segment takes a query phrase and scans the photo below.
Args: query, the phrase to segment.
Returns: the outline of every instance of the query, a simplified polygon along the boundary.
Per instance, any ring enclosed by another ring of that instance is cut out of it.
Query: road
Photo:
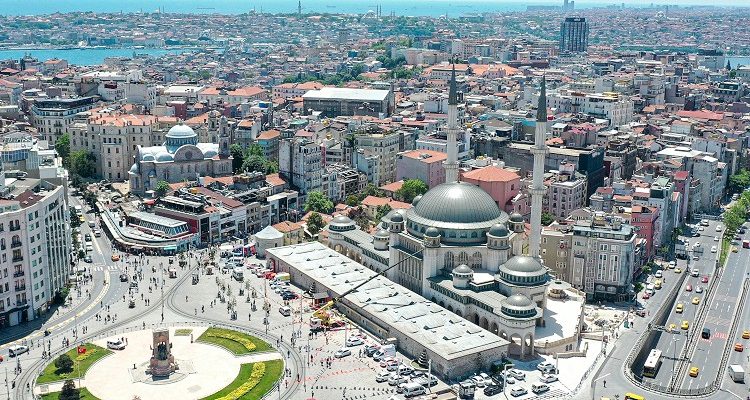
[[[648,382],[653,382],[661,386],[668,387],[679,361],[678,360],[686,342],[688,330],[684,330],[680,327],[683,321],[687,321],[690,327],[694,323],[699,307],[703,307],[703,300],[707,283],[700,282],[705,277],[712,279],[719,252],[711,253],[712,246],[719,249],[721,243],[714,238],[719,238],[722,233],[715,230],[723,225],[716,221],[710,221],[709,226],[700,231],[700,237],[687,237],[682,239],[689,241],[691,249],[695,243],[700,243],[700,251],[693,251],[692,256],[698,256],[698,259],[678,260],[678,266],[684,274],[688,274],[675,302],[671,306],[671,311],[665,326],[674,324],[675,328],[672,333],[662,332],[659,337],[657,348],[662,351],[662,366],[654,379],[644,378]],[[667,280],[677,278],[673,270],[666,270],[662,272]],[[683,304],[683,313],[677,313],[677,304]],[[692,271],[695,267],[700,271],[697,277],[693,276]],[[697,305],[692,304],[692,299],[697,297],[701,302]],[[696,293],[699,286],[703,288],[703,293]],[[688,286],[691,290],[687,290]]]

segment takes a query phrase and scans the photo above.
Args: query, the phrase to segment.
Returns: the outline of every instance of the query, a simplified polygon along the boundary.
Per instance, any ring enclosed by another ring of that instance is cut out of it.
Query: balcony
[[[21,270],[22,271],[16,271],[13,275],[14,279],[15,278],[23,277],[25,274],[25,272]]]
[[[20,230],[20,224],[18,225],[11,225],[10,227],[10,231],[16,231]]]
[[[23,261],[23,256],[14,256],[12,259],[13,262],[18,262]]]
[[[25,283],[24,285],[21,285],[15,286],[15,290],[16,292],[25,291],[26,289]]]
[[[29,302],[25,299],[23,300],[16,301],[16,307],[24,306]]]
[[[12,242],[11,244],[11,248],[16,248],[22,246],[22,242],[18,241],[16,242]]]

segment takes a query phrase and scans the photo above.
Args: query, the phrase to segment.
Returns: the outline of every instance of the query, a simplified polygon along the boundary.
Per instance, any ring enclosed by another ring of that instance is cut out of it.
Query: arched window
[[[444,259],[444,267],[452,270],[454,267],[454,256],[452,252],[449,252],[445,254]]]
[[[459,254],[458,261],[458,265],[465,264],[469,265],[469,258],[467,253],[466,252],[462,252],[460,253]]]
[[[482,264],[482,256],[480,252],[475,252],[472,257],[471,261],[471,265],[472,269],[481,268]]]
[[[475,231],[471,233],[471,238],[477,238],[478,236],[477,232]]]

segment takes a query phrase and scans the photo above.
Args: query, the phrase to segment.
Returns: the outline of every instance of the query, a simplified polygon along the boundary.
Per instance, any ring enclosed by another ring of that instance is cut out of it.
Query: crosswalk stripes
[[[558,399],[565,398],[563,397],[570,394],[570,393],[561,389],[554,389],[536,397],[538,399]]]
[[[99,265],[97,266],[93,266],[91,269],[94,271],[100,272],[105,270],[106,269],[108,271],[120,271],[120,268],[116,266],[112,265],[106,266]]]

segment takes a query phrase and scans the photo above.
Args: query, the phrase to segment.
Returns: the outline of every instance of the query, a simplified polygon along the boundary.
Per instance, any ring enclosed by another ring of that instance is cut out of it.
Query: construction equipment
[[[334,315],[331,309],[339,300],[350,294],[379,276],[383,275],[388,271],[398,266],[405,261],[423,252],[423,248],[415,252],[410,254],[402,260],[367,279],[338,296],[333,298],[325,304],[314,311],[310,319],[310,327],[311,331],[317,331],[334,328],[341,327],[344,325],[344,321],[340,318]]]

